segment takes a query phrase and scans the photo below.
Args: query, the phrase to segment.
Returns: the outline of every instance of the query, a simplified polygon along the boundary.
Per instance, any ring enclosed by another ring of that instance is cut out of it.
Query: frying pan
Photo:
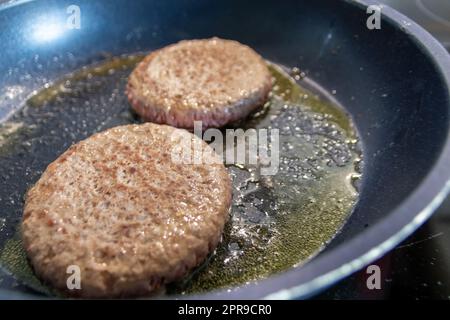
[[[375,1],[300,0],[284,1],[216,1],[190,0],[168,1],[118,0],[104,1],[82,0],[37,1],[5,1],[0,6],[0,119],[5,119],[19,110],[25,98],[45,83],[102,58],[104,53],[115,55],[152,50],[183,39],[217,36],[237,40],[254,48],[268,60],[288,66],[297,66],[327,90],[335,92],[335,97],[352,116],[361,135],[365,164],[359,202],[340,234],[315,258],[306,264],[249,285],[229,290],[221,290],[190,298],[307,298],[380,257],[409,235],[427,219],[446,196],[450,188],[449,98],[450,74],[450,57],[438,42],[412,21],[386,6],[382,7],[381,29],[368,30],[366,8]],[[25,193],[27,175],[13,171],[16,176],[9,185],[2,184],[0,193],[1,215],[20,221],[21,201],[5,201],[9,193]],[[53,23],[67,17],[66,8],[74,4],[80,8],[81,29],[52,30]],[[41,297],[19,286],[12,290],[3,280],[0,298]],[[45,167],[44,157],[36,155],[36,166]],[[8,234],[7,229],[0,237],[2,244]]]

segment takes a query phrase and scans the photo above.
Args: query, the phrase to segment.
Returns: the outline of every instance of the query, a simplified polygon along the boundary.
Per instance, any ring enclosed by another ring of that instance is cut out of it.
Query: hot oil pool
[[[225,228],[222,242],[208,260],[187,278],[167,287],[167,294],[181,294],[207,291],[222,287],[237,285],[268,276],[305,262],[319,252],[339,231],[352,211],[357,200],[362,163],[357,134],[350,119],[340,107],[296,83],[301,78],[294,68],[291,76],[278,66],[269,64],[275,81],[269,102],[260,110],[241,123],[233,125],[244,129],[255,128],[280,129],[280,165],[277,173],[272,176],[259,175],[254,167],[228,166],[233,182],[233,202],[230,219]],[[0,265],[17,279],[0,275],[0,288],[23,290],[33,289],[47,294],[52,292],[34,276],[23,249],[18,228],[21,219],[24,195],[29,187],[38,180],[46,166],[55,159],[72,144],[102,130],[122,124],[139,123],[139,119],[131,111],[124,92],[128,75],[142,56],[135,55],[111,59],[91,67],[84,68],[59,81],[47,86],[27,100],[26,105],[0,127],[0,207],[3,211],[0,216]],[[302,79],[301,83],[310,86],[311,82]]]

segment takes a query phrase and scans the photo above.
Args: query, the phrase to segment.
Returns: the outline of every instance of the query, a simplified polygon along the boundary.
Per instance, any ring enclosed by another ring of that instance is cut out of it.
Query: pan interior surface
[[[366,26],[367,16],[363,2],[325,0],[316,1],[298,0],[277,2],[261,0],[256,4],[239,1],[133,1],[133,5],[126,1],[77,1],[81,11],[81,28],[66,30],[58,25],[67,18],[66,9],[72,1],[30,1],[0,10],[0,42],[3,46],[0,68],[0,118],[4,119],[18,112],[24,101],[48,83],[53,83],[65,75],[110,56],[149,51],[183,39],[217,37],[234,39],[251,46],[267,59],[281,65],[297,67],[335,97],[352,116],[364,147],[364,171],[357,205],[341,231],[317,258],[289,272],[263,282],[258,286],[247,286],[232,292],[222,292],[221,297],[262,297],[276,290],[306,283],[359,257],[387,240],[401,227],[411,222],[419,211],[426,207],[442,188],[442,180],[448,179],[449,169],[441,166],[439,172],[440,179],[424,180],[433,173],[447,143],[450,104],[448,82],[444,76],[449,71],[442,68],[448,58],[430,37],[404,17],[391,13],[389,19],[383,15],[381,30],[369,30]],[[18,178],[15,182],[3,179],[5,195],[1,195],[0,240],[2,244],[13,236],[20,217],[23,195],[28,187]],[[31,171],[11,172],[30,182],[36,181],[44,168],[76,138],[61,128],[67,143],[47,154],[32,150],[34,157]],[[137,120],[125,112],[122,119],[108,117],[109,109],[94,111],[104,115],[97,129]],[[16,123],[5,128],[5,136],[29,135],[27,126]],[[1,286],[23,292],[28,291],[5,273]],[[77,121],[77,111],[68,109],[66,122]],[[22,140],[8,139],[8,147],[15,148]],[[417,191],[423,196],[412,201],[408,198]],[[17,163],[11,159],[12,170]],[[330,280],[318,286],[323,288]],[[52,20],[50,26],[44,22]]]

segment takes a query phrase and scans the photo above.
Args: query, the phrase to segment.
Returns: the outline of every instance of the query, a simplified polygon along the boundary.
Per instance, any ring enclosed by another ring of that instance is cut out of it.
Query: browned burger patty
[[[231,183],[226,169],[212,149],[199,138],[184,130],[162,125],[148,124],[130,125],[113,128],[97,134],[72,146],[47,168],[39,180],[26,196],[22,228],[24,246],[37,275],[57,289],[71,295],[85,297],[114,297],[144,295],[153,291],[162,285],[182,277],[201,262],[218,243],[227,218],[231,200]],[[171,150],[184,138],[199,143],[204,153],[204,159],[217,162],[211,164],[182,164],[172,161]],[[68,290],[66,283],[69,276],[66,272],[69,265],[78,265],[81,272],[81,290]]]
[[[163,123],[192,130],[194,121],[202,121],[203,128],[212,127],[220,127],[228,123],[245,117],[251,112],[266,101],[272,85],[272,78],[265,61],[252,49],[235,41],[213,38],[211,39],[182,41],[176,44],[165,47],[150,54],[139,64],[129,77],[127,92],[128,98],[135,111],[145,120],[158,123]]]

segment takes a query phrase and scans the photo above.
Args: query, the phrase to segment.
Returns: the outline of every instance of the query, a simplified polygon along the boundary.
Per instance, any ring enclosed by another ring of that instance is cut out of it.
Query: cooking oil
[[[355,179],[361,177],[361,153],[356,132],[349,116],[338,106],[323,100],[317,95],[296,83],[282,68],[271,64],[270,69],[274,78],[274,87],[269,101],[264,108],[239,125],[247,128],[277,128],[280,133],[280,165],[276,174],[272,176],[261,176],[257,174],[258,168],[242,166],[230,166],[229,170],[233,181],[233,201],[230,220],[226,226],[222,242],[206,263],[184,280],[168,287],[168,292],[180,294],[205,292],[214,289],[245,284],[305,263],[319,252],[339,231],[354,208],[358,195]]]
[[[357,200],[362,171],[362,156],[356,131],[349,116],[337,105],[303,86],[306,75],[296,68],[292,70],[292,76],[279,66],[268,63],[275,82],[268,103],[245,120],[231,125],[230,127],[280,129],[280,167],[274,176],[260,176],[257,168],[243,165],[227,166],[233,181],[233,202],[228,223],[225,228],[222,241],[206,262],[185,279],[169,286],[166,294],[182,294],[202,292],[224,287],[242,285],[305,263],[319,252],[339,231],[352,211]],[[29,98],[25,106],[0,128],[0,205],[4,225],[0,234],[0,264],[16,277],[19,282],[45,294],[51,294],[50,290],[35,277],[23,250],[18,229],[23,207],[23,198],[28,188],[36,182],[47,165],[55,159],[71,145],[97,132],[122,124],[139,123],[140,119],[131,111],[124,92],[128,75],[143,56],[132,55],[113,58],[94,66],[86,67],[58,81],[49,84]]]

